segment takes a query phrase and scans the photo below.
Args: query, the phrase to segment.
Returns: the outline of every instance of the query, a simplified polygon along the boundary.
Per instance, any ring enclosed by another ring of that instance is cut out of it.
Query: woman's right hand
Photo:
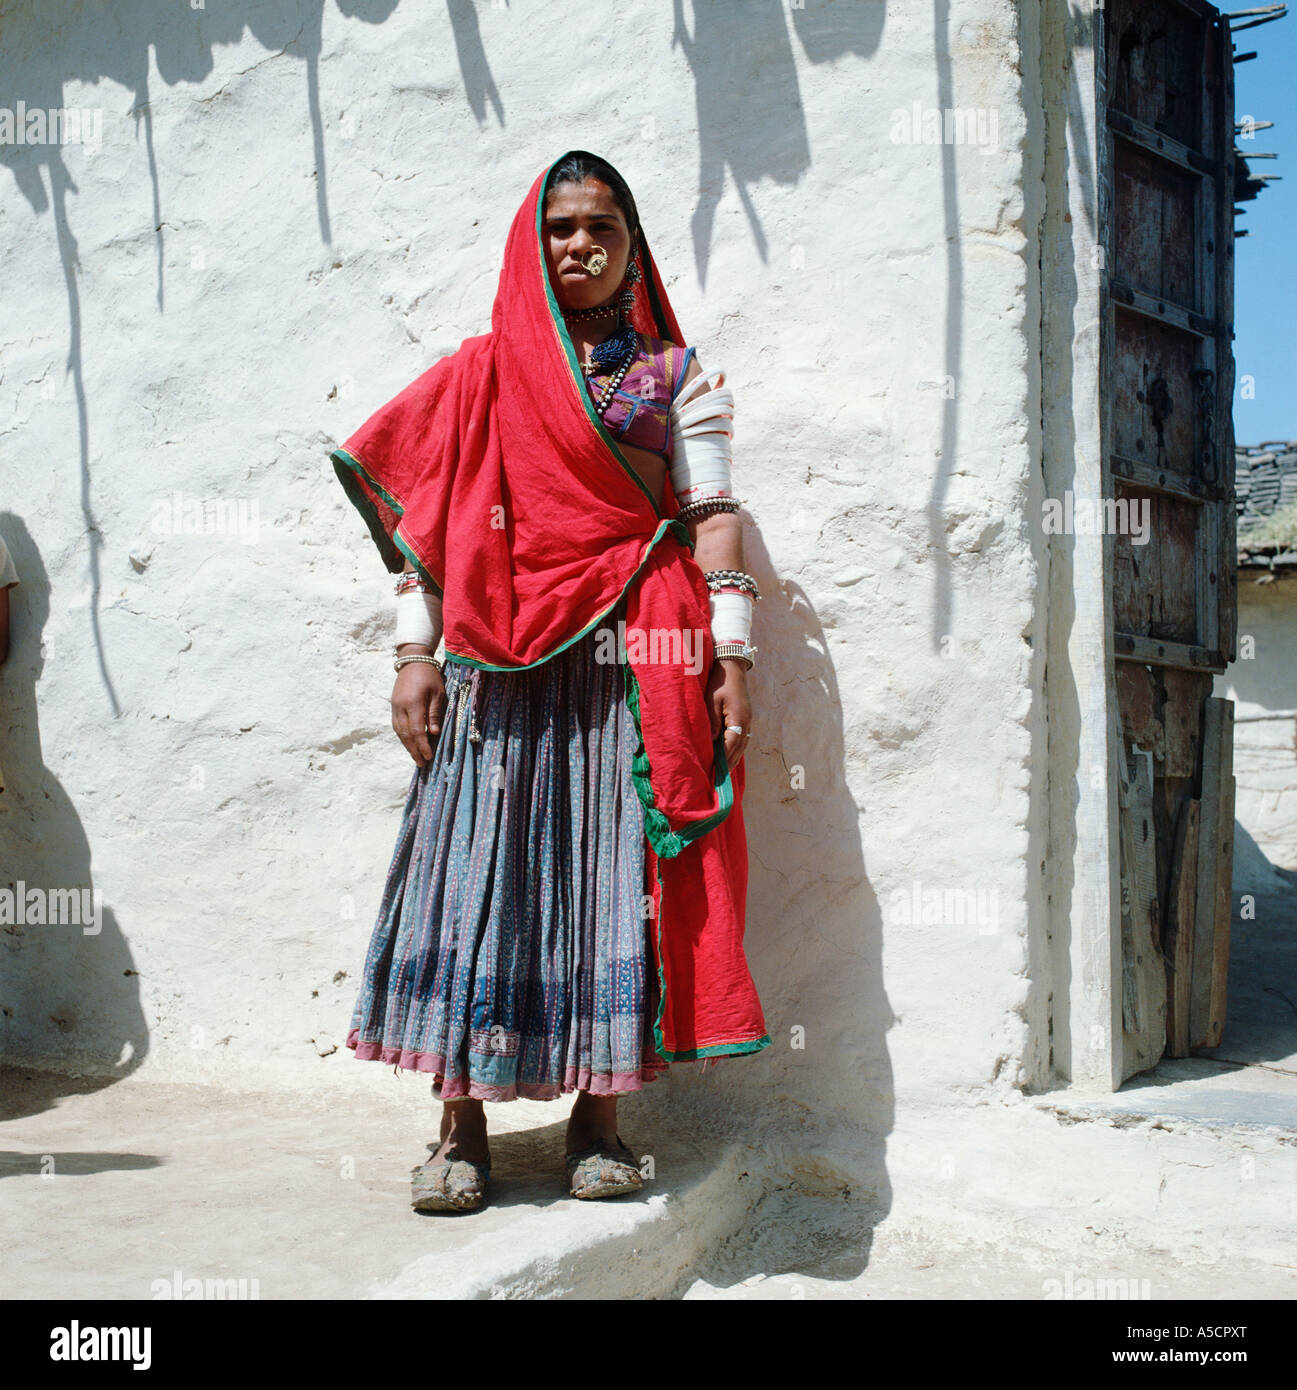
[[[397,674],[391,699],[393,729],[418,766],[422,768],[431,762],[435,743],[439,735],[447,700],[445,685],[441,672],[429,662],[409,662]]]

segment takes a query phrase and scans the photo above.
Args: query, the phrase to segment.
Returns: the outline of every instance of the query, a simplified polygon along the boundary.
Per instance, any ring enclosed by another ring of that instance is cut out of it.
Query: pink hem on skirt
[[[451,1100],[466,1097],[485,1101],[550,1100],[582,1089],[596,1095],[622,1094],[639,1090],[670,1066],[655,1053],[646,1052],[640,1073],[593,1074],[588,1071],[569,1067],[563,1085],[526,1083],[509,1086],[494,1086],[470,1080],[462,1076],[445,1081],[446,1058],[438,1054],[389,1047],[377,1042],[360,1042],[358,1027],[349,1032],[345,1045],[354,1051],[357,1060],[375,1060],[396,1065],[402,1069],[433,1074],[433,1094],[436,1099]]]

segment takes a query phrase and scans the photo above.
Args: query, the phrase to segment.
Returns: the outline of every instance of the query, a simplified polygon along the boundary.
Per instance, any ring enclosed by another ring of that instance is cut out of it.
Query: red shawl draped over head
[[[489,334],[467,339],[379,410],[332,455],[339,478],[364,518],[389,570],[400,571],[405,556],[442,593],[446,658],[488,670],[518,670],[545,662],[589,632],[626,596],[625,688],[640,739],[632,774],[645,814],[654,943],[661,999],[655,1030],[656,1048],[668,1062],[759,1051],[771,1043],[743,949],[748,857],[742,815],[743,763],[729,772],[721,739],[712,740],[704,689],[713,659],[707,588],[668,481],[661,511],[599,419],[549,279],[544,251],[542,194],[552,163],[538,176],[510,226]],[[632,325],[641,333],[684,344],[642,229]],[[701,648],[701,671],[686,663]]]

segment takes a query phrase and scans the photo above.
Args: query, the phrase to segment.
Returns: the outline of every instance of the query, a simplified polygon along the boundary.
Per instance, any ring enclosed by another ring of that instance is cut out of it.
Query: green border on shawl
[[[548,165],[537,202],[536,219],[536,234],[541,279],[555,332],[568,360],[573,375],[574,385],[579,382],[578,395],[591,423],[625,473],[642,491],[652,507],[656,516],[662,516],[660,507],[648,488],[623,455],[596,410],[584,382],[584,377],[550,282],[547,268],[543,235],[543,213],[545,198],[545,188],[551,173],[565,155]],[[652,295],[652,302],[656,304],[656,296]]]
[[[624,673],[628,705],[633,715],[637,744],[632,763],[632,780],[645,812],[645,834],[659,860],[673,858],[691,843],[717,826],[728,816],[733,806],[733,786],[724,749],[724,731],[716,739],[713,783],[718,793],[718,809],[709,816],[675,831],[671,830],[668,818],[655,806],[650,777],[651,768],[643,739],[640,712],[640,686],[628,661]],[[659,864],[655,865],[659,917],[654,948],[658,968],[659,1004],[654,1023],[655,1050],[667,1062],[695,1061],[715,1056],[754,1054],[771,1045],[772,1041],[767,1033],[758,1039],[718,1044],[676,1052],[666,1050],[661,1026],[667,995],[667,984],[662,962],[661,936],[666,897]]]
[[[487,671],[513,672],[532,669],[545,663],[584,637],[611,613],[646,566],[657,543],[669,532],[683,544],[688,544],[687,529],[684,524],[674,519],[662,519],[648,544],[644,556],[613,600],[582,629],[548,653],[525,665],[519,666],[494,665],[446,651],[446,659]]]
[[[628,660],[623,667],[627,702],[633,716],[637,746],[632,762],[632,780],[645,812],[645,833],[656,854],[661,858],[674,858],[691,843],[724,821],[733,807],[733,786],[725,753],[723,730],[714,743],[713,785],[717,794],[718,805],[714,813],[672,831],[668,817],[656,807],[651,782],[651,767],[643,737],[640,702],[640,685]]]
[[[658,902],[659,914],[653,947],[658,966],[659,1002],[653,1026],[655,1051],[667,1062],[680,1062],[702,1060],[709,1057],[747,1055],[758,1052],[773,1044],[768,1032],[757,1039],[738,1042],[712,1044],[704,1047],[674,1052],[666,1050],[661,1025],[665,1009],[667,989],[665,975],[662,964],[661,937],[662,933],[661,916],[665,900],[665,892],[659,865],[655,867],[655,879],[659,887]]]
[[[357,479],[363,477],[367,485],[382,498],[398,517],[403,517],[404,508],[397,499],[379,484],[361,462],[344,449],[338,448],[329,454],[344,490],[365,521],[388,572],[397,573],[403,569],[402,557],[408,559],[418,573],[434,587],[438,596],[443,596],[443,587],[413,551],[397,527],[391,537],[386,531],[370,499],[366,496]]]

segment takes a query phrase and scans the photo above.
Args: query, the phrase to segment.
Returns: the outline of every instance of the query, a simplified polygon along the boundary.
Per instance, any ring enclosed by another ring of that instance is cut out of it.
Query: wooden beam
[[[1186,308],[1165,297],[1160,297],[1138,289],[1114,277],[1110,284],[1110,293],[1115,300],[1134,312],[1161,323],[1166,323],[1200,338],[1215,338],[1221,331],[1220,326],[1213,320]]]
[[[1168,493],[1199,504],[1225,495],[1222,489],[1210,487],[1196,478],[1125,458],[1113,453],[1111,460],[1113,476],[1149,491]]]
[[[1157,1065],[1166,1044],[1166,972],[1155,934],[1158,911],[1153,757],[1141,748],[1134,750],[1128,762],[1123,748],[1119,761],[1120,850],[1122,873],[1122,1009],[1123,1021],[1122,1080]]]
[[[1188,1043],[1191,1048],[1205,1045],[1209,1019],[1215,927],[1217,874],[1219,863],[1219,820],[1221,808],[1221,770],[1225,699],[1210,698],[1204,707],[1198,850],[1196,870]]]
[[[1227,1011],[1228,964],[1232,921],[1232,873],[1234,840],[1235,778],[1233,774],[1233,701],[1221,700],[1225,707],[1221,737],[1220,790],[1220,808],[1218,818],[1216,892],[1210,974],[1209,1004],[1204,1046],[1219,1047],[1223,1037]]]
[[[1182,1057],[1189,1055],[1189,1018],[1191,991],[1192,950],[1194,927],[1200,804],[1197,800],[1187,800],[1177,829],[1168,894],[1168,932],[1163,941],[1167,972],[1167,1056]]]
[[[1150,638],[1117,631],[1114,641],[1116,659],[1133,661],[1148,665],[1172,667],[1182,670],[1224,672],[1226,664],[1221,653],[1196,645]]]
[[[1106,123],[1115,134],[1189,172],[1197,175],[1214,173],[1214,163],[1201,153],[1180,141],[1122,112],[1109,108]]]

